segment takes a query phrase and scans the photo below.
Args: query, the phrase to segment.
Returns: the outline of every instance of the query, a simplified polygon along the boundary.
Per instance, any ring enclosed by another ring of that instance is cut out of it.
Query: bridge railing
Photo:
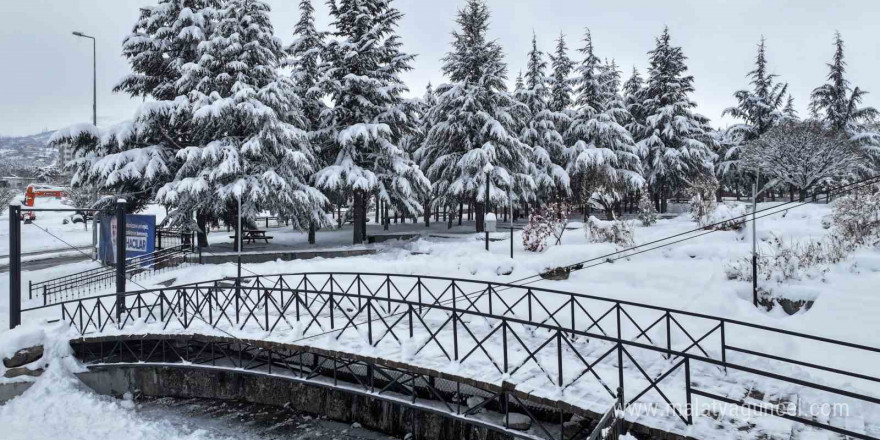
[[[863,391],[880,384],[880,379],[870,374],[840,368],[827,361],[836,357],[871,356],[880,362],[880,349],[872,347],[702,314],[570,292],[526,286],[428,276],[348,273],[311,273],[222,280],[126,294],[121,305],[113,295],[59,302],[60,317],[81,333],[124,331],[136,324],[138,332],[160,333],[194,329],[216,330],[228,334],[318,345],[400,359],[416,366],[441,369],[448,366],[491,382],[511,381],[530,393],[564,396],[590,396],[591,409],[601,413],[619,399],[627,409],[643,403],[666,405],[670,415],[686,425],[694,423],[694,396],[731,404],[856,438],[873,438],[863,432],[825,422],[785,407],[791,401],[770,405],[754,397],[750,388],[739,395],[725,394],[710,385],[725,378],[740,383],[776,383],[878,406],[880,399]],[[775,349],[800,344],[811,348],[800,357],[772,354]],[[759,340],[766,351],[742,345],[749,340]],[[810,358],[817,348],[823,359]],[[118,320],[115,309],[122,305]]]

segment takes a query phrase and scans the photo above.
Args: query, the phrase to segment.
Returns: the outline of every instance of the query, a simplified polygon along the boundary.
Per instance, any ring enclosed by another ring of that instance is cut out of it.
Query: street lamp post
[[[97,102],[96,94],[97,96],[96,65],[96,39],[93,37],[77,31],[72,33],[75,36],[83,38],[91,39],[93,44],[93,125],[97,126],[97,105],[96,100]]]

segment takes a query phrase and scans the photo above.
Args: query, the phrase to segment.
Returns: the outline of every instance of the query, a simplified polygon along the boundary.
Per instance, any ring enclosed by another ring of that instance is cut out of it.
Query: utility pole
[[[752,256],[753,300],[753,304],[756,308],[758,305],[757,258],[757,249],[756,244],[757,240],[756,233],[756,223],[757,201],[758,193],[759,195],[758,183],[760,179],[760,171],[757,171],[756,178],[753,188],[753,196],[752,235]]]
[[[125,211],[126,199],[118,199],[116,206],[116,224],[117,228],[116,233],[116,311],[117,325],[121,325],[121,320],[125,307],[126,277],[126,224]]]
[[[17,202],[13,202],[9,207],[9,281],[10,285],[9,294],[9,328],[12,329],[21,324],[21,227],[20,221],[21,205]]]
[[[97,126],[97,98],[96,63],[96,39],[93,37],[85,34],[81,32],[75,31],[72,35],[83,38],[91,39],[93,44],[93,116],[92,120],[94,126]]]

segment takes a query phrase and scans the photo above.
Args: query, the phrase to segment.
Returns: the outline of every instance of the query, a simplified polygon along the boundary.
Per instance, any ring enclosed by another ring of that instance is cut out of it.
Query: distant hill
[[[0,157],[6,166],[33,166],[40,167],[49,165],[53,163],[57,156],[57,150],[54,148],[49,148],[47,144],[54,131],[47,131],[33,135],[16,137],[8,137],[0,136]]]

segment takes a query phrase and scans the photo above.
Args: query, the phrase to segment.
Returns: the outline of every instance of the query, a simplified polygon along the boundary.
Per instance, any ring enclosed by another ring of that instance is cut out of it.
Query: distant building
[[[59,145],[58,150],[58,165],[60,169],[64,169],[64,168],[73,158],[73,148],[67,148],[63,145]]]
[[[25,189],[29,184],[37,182],[37,178],[33,177],[4,176],[6,177],[0,177],[0,187],[7,188],[18,188]]]

